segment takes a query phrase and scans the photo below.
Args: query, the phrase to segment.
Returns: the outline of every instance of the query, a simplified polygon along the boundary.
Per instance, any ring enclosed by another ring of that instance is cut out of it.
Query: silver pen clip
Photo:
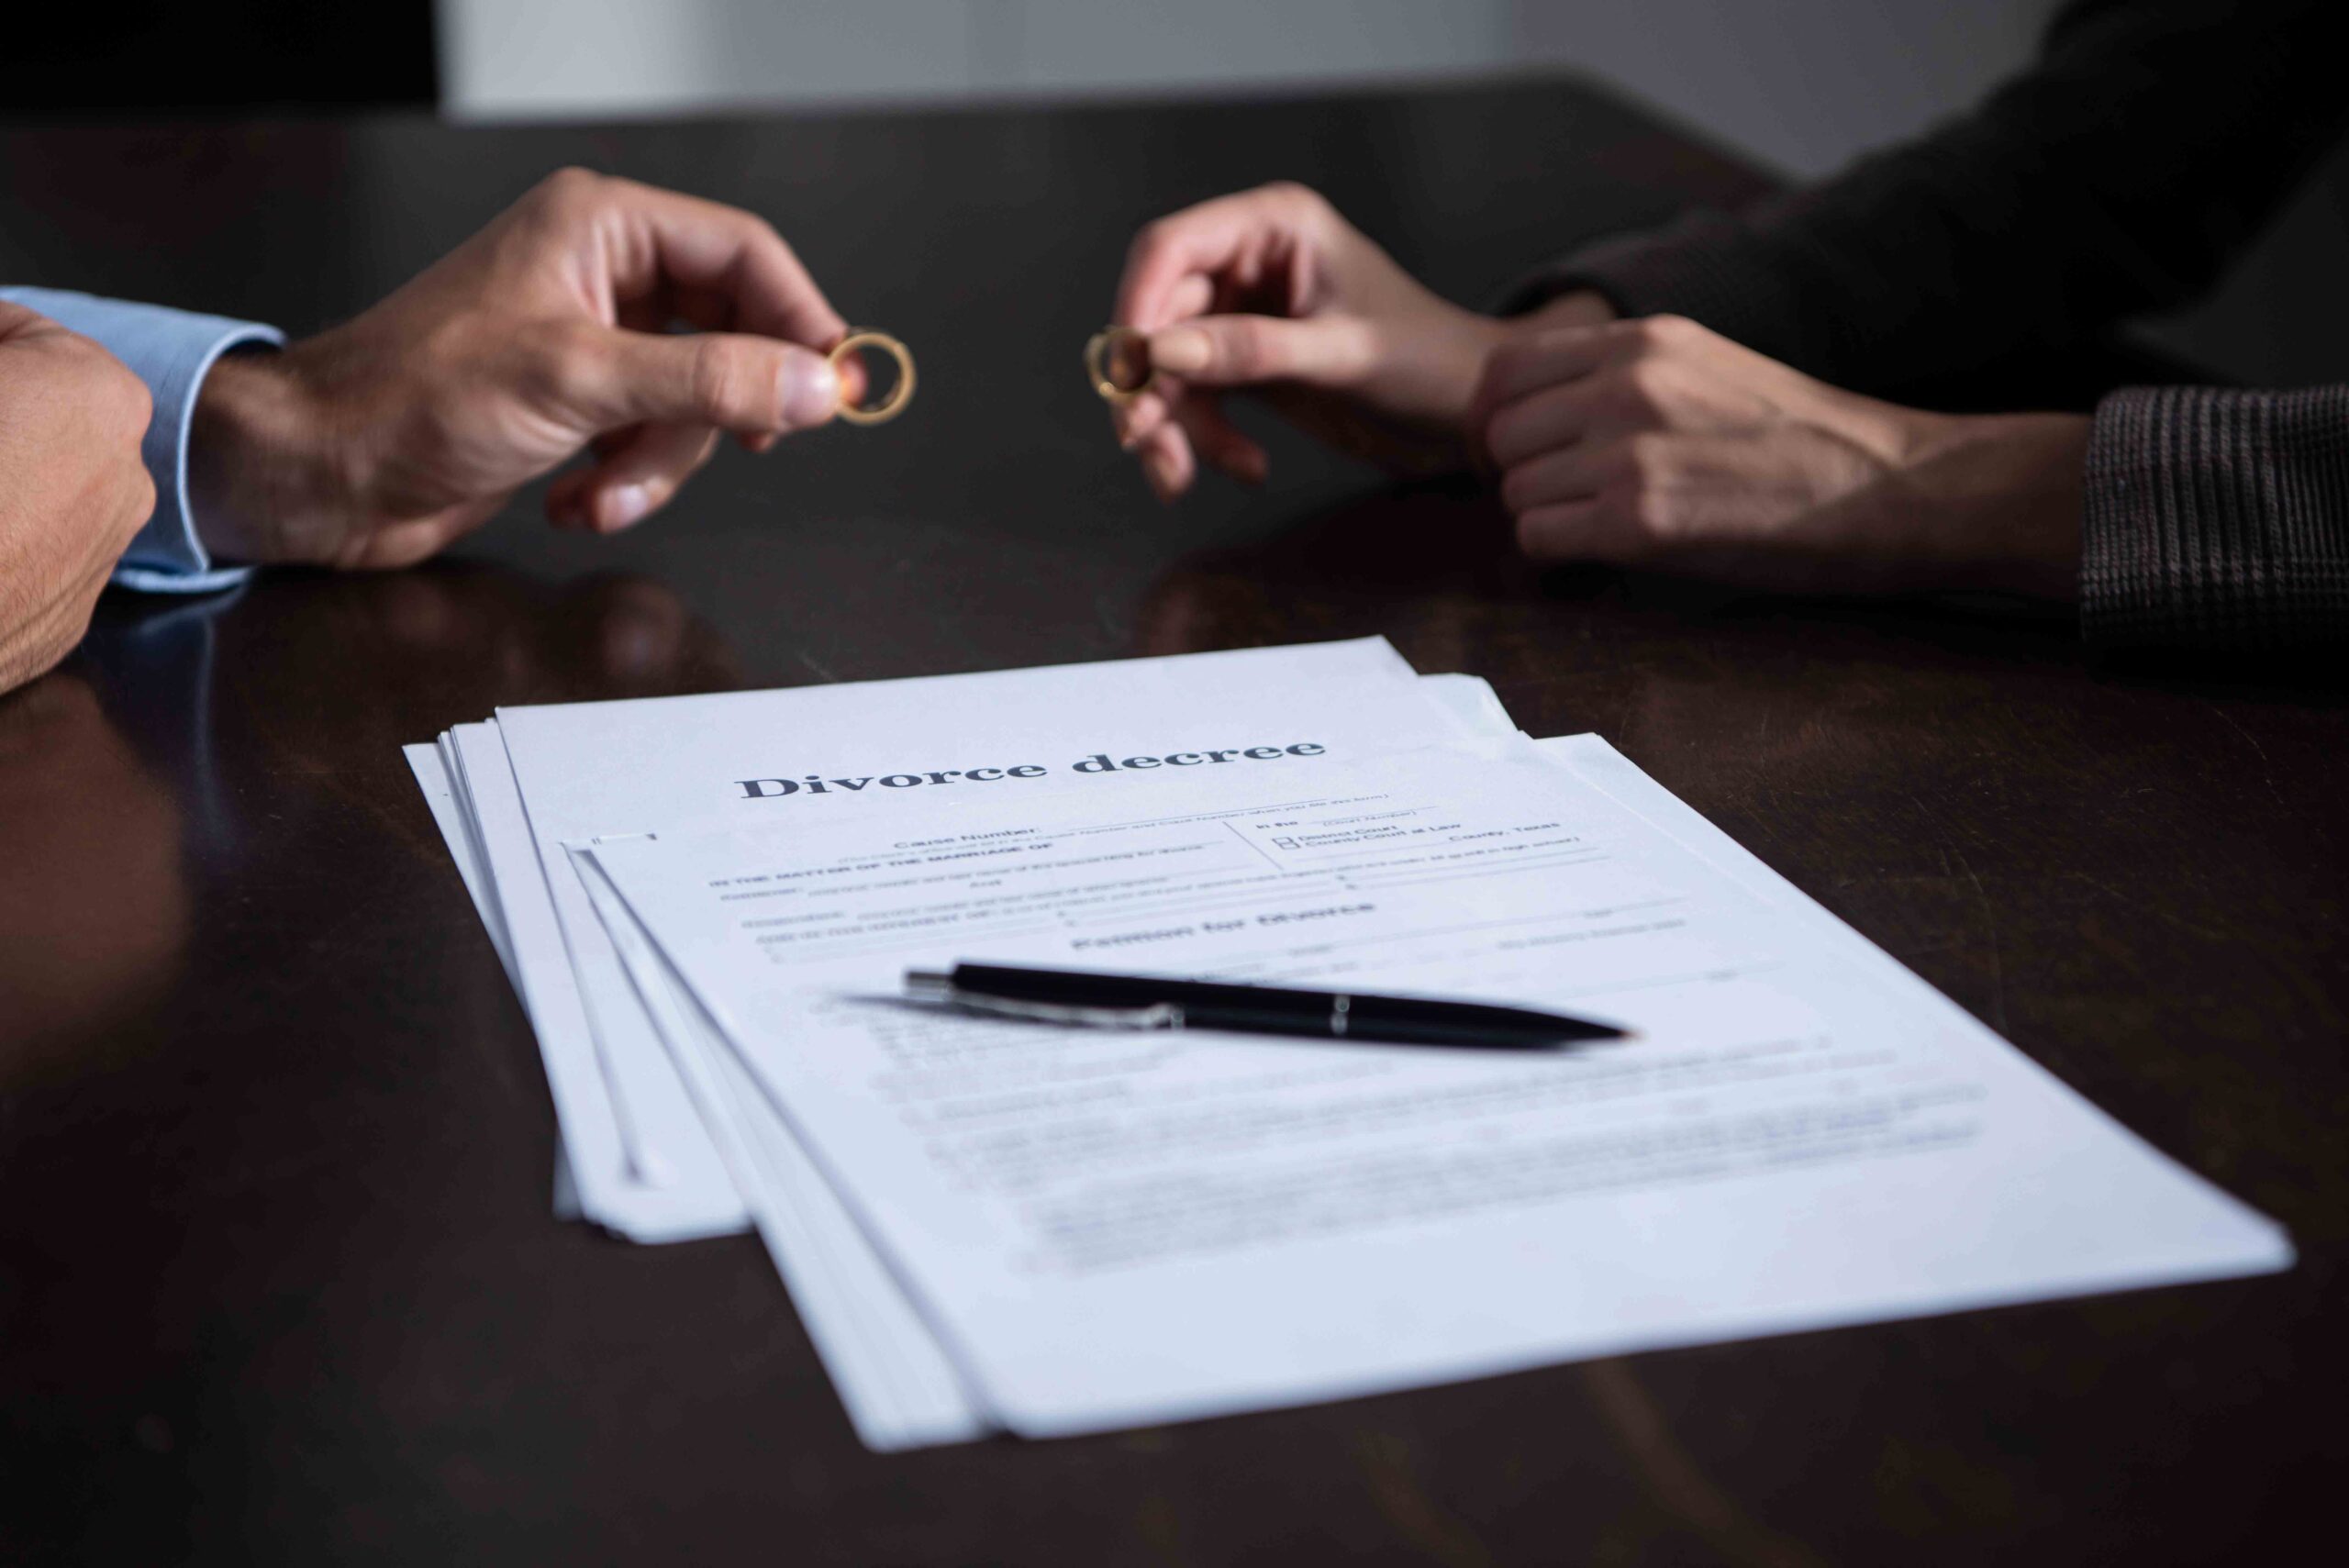
[[[1179,1029],[1185,1026],[1184,1010],[1174,1003],[1159,1003],[1139,1008],[1091,1007],[1006,998],[962,990],[944,973],[910,970],[906,976],[907,994],[912,999],[945,1005],[985,1016],[1063,1026],[1103,1029]]]

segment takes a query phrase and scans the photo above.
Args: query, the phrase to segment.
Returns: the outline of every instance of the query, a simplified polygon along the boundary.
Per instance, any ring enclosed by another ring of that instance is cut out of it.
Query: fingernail
[[[618,487],[610,493],[606,511],[607,528],[613,530],[628,528],[643,517],[651,508],[652,497],[647,485],[640,484],[629,484]]]
[[[1206,334],[1192,328],[1175,328],[1154,334],[1150,340],[1151,363],[1154,369],[1181,373],[1196,372],[1207,366],[1210,356],[1210,345]]]
[[[821,423],[837,411],[840,395],[839,378],[829,361],[812,354],[797,353],[787,356],[780,373],[779,389],[784,421],[787,427],[801,428]]]

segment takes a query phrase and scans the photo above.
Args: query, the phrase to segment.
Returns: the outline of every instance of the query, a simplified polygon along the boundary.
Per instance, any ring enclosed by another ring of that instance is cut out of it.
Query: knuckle
[[[1669,439],[1654,433],[1642,433],[1631,437],[1622,446],[1628,478],[1643,491],[1662,484],[1671,472],[1675,457],[1674,446]]]
[[[1531,505],[1534,482],[1531,470],[1526,467],[1511,468],[1503,477],[1500,488],[1500,498],[1505,508],[1513,514],[1522,517]]]
[[[151,390],[144,380],[119,361],[114,361],[113,366],[117,395],[123,402],[126,408],[142,427],[152,415],[154,406]]]
[[[1534,371],[1542,361],[1546,351],[1538,340],[1521,339],[1506,341],[1489,353],[1484,367],[1482,380],[1485,389],[1495,390],[1516,384]]]
[[[1670,541],[1680,530],[1681,514],[1668,491],[1656,487],[1642,487],[1636,491],[1617,496],[1614,502],[1623,517],[1631,523],[1637,535],[1652,542],[1661,543]]]
[[[1497,488],[1497,497],[1504,509],[1514,516],[1522,515],[1524,487],[1518,470],[1510,469],[1502,474]]]
[[[729,339],[705,335],[694,340],[689,365],[689,395],[692,406],[716,422],[731,423],[747,414],[770,414],[773,398],[758,399],[756,379],[738,344]]]
[[[1233,322],[1228,331],[1210,340],[1212,353],[1222,373],[1236,379],[1248,379],[1261,375],[1268,357],[1267,345],[1263,327],[1252,318],[1241,318]]]
[[[757,245],[771,249],[785,258],[796,262],[797,259],[794,248],[773,221],[762,216],[745,213],[745,219],[750,236]]]
[[[153,415],[153,398],[149,386],[119,359],[95,340],[72,333],[59,338],[57,347],[63,359],[57,371],[62,382],[63,404],[111,441],[128,443],[132,459]]]
[[[584,204],[596,198],[607,183],[606,176],[580,165],[569,165],[555,170],[542,180],[533,193],[550,206],[565,207]]]
[[[1646,342],[1653,347],[1665,349],[1687,344],[1704,330],[1698,324],[1686,317],[1673,314],[1664,314],[1646,318]]]
[[[99,401],[112,429],[127,435],[134,447],[143,437],[153,417],[153,396],[146,383],[109,354],[103,363]]]
[[[1531,559],[1544,559],[1559,554],[1554,530],[1548,526],[1548,519],[1536,514],[1529,513],[1516,517],[1513,532],[1520,551]]]
[[[78,647],[87,634],[99,594],[95,589],[76,595],[63,617],[55,624],[53,629],[28,650],[17,680],[25,683],[53,669]],[[0,690],[12,683],[0,678]]]
[[[596,334],[579,322],[549,321],[536,324],[521,334],[519,362],[520,389],[526,400],[541,406],[563,401],[569,395],[591,382],[600,361]]]
[[[1486,421],[1482,435],[1485,449],[1494,461],[1504,465],[1512,464],[1523,456],[1528,441],[1527,419],[1529,416],[1520,408],[1511,406],[1495,411]]]
[[[1172,215],[1152,219],[1141,226],[1130,247],[1130,256],[1138,259],[1149,256],[1165,249],[1174,242],[1180,231],[1177,217]]]
[[[1674,339],[1674,328],[1669,324],[1680,318],[1664,316],[1653,316],[1638,318],[1626,324],[1625,330],[1639,354],[1653,353],[1667,348]]]
[[[125,492],[117,528],[121,542],[117,549],[126,548],[153,515],[158,496],[157,487],[143,463],[135,463],[124,476]]]
[[[1669,397],[1668,378],[1656,360],[1643,358],[1625,366],[1612,378],[1609,392],[1620,409],[1636,417],[1653,417],[1663,414]]]

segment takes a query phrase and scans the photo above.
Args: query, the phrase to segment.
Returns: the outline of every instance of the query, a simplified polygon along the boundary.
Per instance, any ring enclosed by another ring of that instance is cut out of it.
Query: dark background
[[[6,72],[0,83],[0,117],[22,119],[128,113],[139,116],[434,106],[439,96],[433,9],[429,0],[112,0],[103,5],[19,5],[0,28],[0,56]]]

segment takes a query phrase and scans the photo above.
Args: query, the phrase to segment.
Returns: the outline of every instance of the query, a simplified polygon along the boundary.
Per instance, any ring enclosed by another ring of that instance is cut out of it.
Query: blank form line
[[[1687,902],[1686,896],[1677,896],[1587,910],[1564,912],[1552,916],[1476,922],[1440,928],[1423,928],[1380,936],[1312,944],[1317,951],[1328,951],[1344,947],[1420,940],[1432,938],[1500,929],[1529,928],[1571,920],[1595,920],[1620,914]]]
[[[1459,868],[1417,875],[1399,875],[1378,878],[1357,875],[1352,885],[1364,888],[1388,888],[1418,885],[1444,881],[1483,877],[1499,871],[1535,869],[1549,866],[1590,864],[1607,859],[1605,851],[1596,850],[1581,854],[1523,860],[1511,862],[1487,862],[1475,867]]]
[[[1308,809],[1320,806],[1358,805],[1390,799],[1391,795],[1381,793],[1358,796],[1310,797],[1295,801],[1240,806],[1179,816],[1137,819],[1129,822],[1097,825],[1061,830],[1060,836],[1077,837],[1150,827],[1173,826],[1274,812]],[[1417,813],[1430,808],[1423,806],[1408,808]]]
[[[1698,982],[1716,983],[1769,972],[1785,967],[1782,960],[1765,962],[1645,978],[1557,992],[1560,997],[1602,996],[1615,994]]]
[[[905,932],[901,937],[859,945],[854,939],[841,939],[842,946],[790,949],[784,944],[761,942],[761,949],[774,962],[825,962],[846,958],[855,958],[916,948],[950,935],[989,940],[1003,937],[1062,931],[1067,928],[1054,924],[1001,927],[974,930],[967,928],[951,931],[941,928]]]

